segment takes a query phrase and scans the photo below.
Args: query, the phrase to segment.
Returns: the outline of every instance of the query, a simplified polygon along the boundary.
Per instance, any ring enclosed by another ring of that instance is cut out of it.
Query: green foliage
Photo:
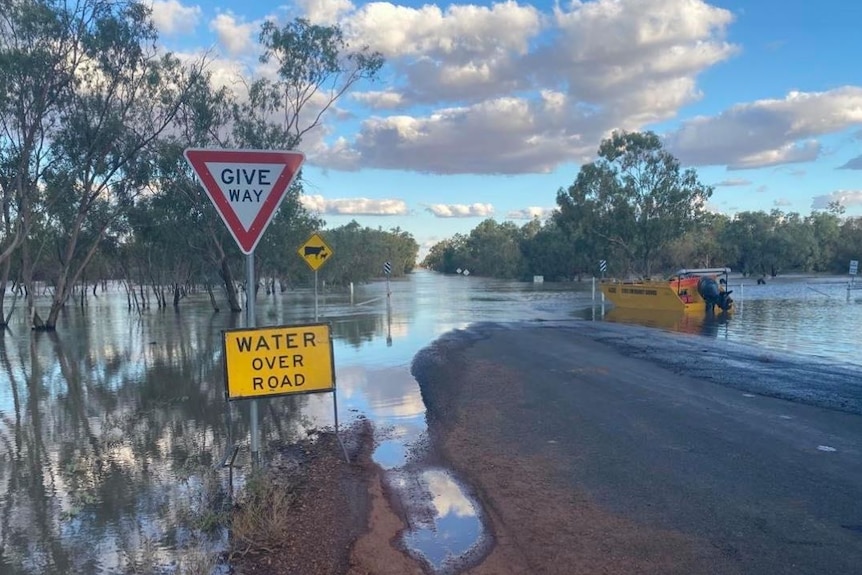
[[[694,227],[703,215],[705,203],[712,194],[712,189],[700,183],[694,170],[681,170],[678,160],[663,148],[657,135],[651,132],[617,132],[601,144],[597,161],[582,166],[574,183],[564,192],[558,193],[557,200],[560,211],[557,223],[585,247],[595,250],[592,260],[607,259],[624,263],[624,270],[637,269],[649,275],[661,252],[670,243]]]
[[[439,242],[432,247],[423,261],[423,267],[445,273],[455,273],[459,270],[469,270],[471,274],[512,279],[521,279],[534,275],[542,275],[550,279],[567,279],[571,277],[575,258],[574,249],[561,229],[551,220],[543,225],[539,220],[534,220],[519,228],[512,222],[497,223],[494,219],[485,219],[466,236],[458,234],[452,238]]]
[[[704,211],[713,190],[700,183],[695,170],[682,170],[677,160],[662,148],[659,138],[652,133],[616,133],[601,144],[597,161],[582,166],[572,186],[557,192],[558,209],[544,225],[534,220],[519,230],[510,222],[483,221],[467,235],[457,234],[432,246],[422,265],[449,274],[465,268],[476,274],[504,278],[515,278],[541,274],[552,281],[598,274],[598,261],[606,258],[610,274],[624,275],[633,273],[651,275],[655,269],[670,272],[683,267],[728,266],[745,274],[774,275],[790,271],[842,273],[850,259],[862,257],[862,218],[842,218],[845,209],[839,204],[831,203],[826,211],[814,212],[806,217],[777,210],[739,213],[732,217]]]
[[[411,234],[396,227],[388,231],[361,226],[354,220],[346,225],[323,231],[326,242],[333,248],[335,255],[319,272],[319,278],[333,285],[346,285],[351,282],[362,283],[384,276],[383,265],[386,261],[390,261],[392,265],[391,277],[400,277],[412,271],[416,264],[419,246]]]

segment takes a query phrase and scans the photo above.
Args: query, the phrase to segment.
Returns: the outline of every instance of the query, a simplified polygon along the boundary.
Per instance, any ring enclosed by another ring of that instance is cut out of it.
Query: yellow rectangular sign
[[[329,324],[309,324],[248,329],[224,330],[223,335],[225,366],[226,393],[229,400],[270,396],[333,391],[335,387],[334,364],[330,328]]]

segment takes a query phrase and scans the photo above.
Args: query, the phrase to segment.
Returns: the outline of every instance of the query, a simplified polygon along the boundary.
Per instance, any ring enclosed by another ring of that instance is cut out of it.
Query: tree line
[[[520,227],[511,222],[483,221],[468,234],[457,234],[432,246],[422,265],[445,274],[467,269],[473,274],[513,279],[526,279],[536,275],[559,281],[599,275],[599,260],[607,260],[609,276],[649,276],[686,267],[729,267],[746,275],[775,275],[792,272],[846,273],[849,261],[862,257],[862,217],[844,217],[844,207],[837,203],[807,216],[778,210],[741,212],[731,216],[707,211],[707,203],[714,189],[701,183],[694,169],[683,170],[675,157],[663,148],[658,136],[650,132],[616,133],[601,143],[596,161],[582,166],[573,184],[557,192],[557,208],[545,222],[534,220]]]
[[[374,81],[383,63],[380,53],[349,45],[339,27],[314,25],[300,18],[280,26],[268,21],[260,29],[261,60],[277,70],[271,78],[244,74],[235,78],[239,91],[217,86],[213,79],[209,54],[191,61],[157,48],[158,35],[147,3],[106,0],[0,0],[0,317],[0,323],[7,324],[14,305],[7,302],[8,293],[23,294],[33,328],[54,330],[61,310],[75,291],[100,279],[122,280],[131,294],[151,290],[159,305],[177,304],[189,285],[209,289],[215,306],[214,285],[232,311],[241,311],[237,277],[242,278],[243,257],[182,156],[185,148],[258,149],[295,149],[334,104],[360,80]],[[360,229],[355,223],[329,231],[339,256],[320,272],[329,282],[365,281],[377,275],[385,259],[398,260],[394,275],[410,270],[419,249],[412,237],[401,230]],[[326,224],[300,204],[301,178],[293,184],[255,252],[257,274],[268,284],[301,282],[306,276],[295,250],[313,232]],[[40,310],[36,286],[48,286],[50,303]],[[349,251],[352,241],[365,242],[366,251]],[[351,266],[335,263],[349,257]]]

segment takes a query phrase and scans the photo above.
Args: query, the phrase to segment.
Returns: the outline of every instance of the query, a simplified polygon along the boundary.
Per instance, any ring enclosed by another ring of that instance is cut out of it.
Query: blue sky
[[[319,212],[331,227],[356,219],[361,225],[405,228],[425,247],[455,233],[466,233],[486,217],[523,223],[554,208],[556,191],[572,183],[581,164],[591,160],[601,139],[615,129],[652,129],[663,136],[668,148],[716,189],[709,207],[724,213],[777,208],[806,215],[833,199],[843,202],[849,215],[862,215],[862,69],[858,64],[862,4],[846,0],[804,1],[598,0],[570,3],[489,2],[437,4],[310,0],[281,5],[228,0],[217,2],[153,1],[153,12],[165,48],[190,56],[210,48],[215,81],[229,82],[238,69],[248,76],[269,73],[257,64],[256,38],[263,18],[284,22],[295,15],[342,27],[354,45],[367,45],[383,53],[387,63],[378,83],[356,86],[302,143],[308,159],[303,172],[307,206]]]

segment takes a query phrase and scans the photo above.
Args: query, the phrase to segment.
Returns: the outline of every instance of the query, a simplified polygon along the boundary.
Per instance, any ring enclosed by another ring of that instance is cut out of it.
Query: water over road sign
[[[333,253],[332,249],[325,241],[323,237],[320,233],[315,232],[299,247],[298,252],[300,256],[312,270],[316,271],[321,267],[329,260]]]
[[[232,329],[223,331],[225,366],[226,396],[229,400],[244,399],[266,396],[312,393],[333,391],[335,386],[333,351],[329,324],[314,324],[283,326],[249,329]]]
[[[186,160],[198,176],[204,189],[243,253],[251,255],[304,161],[304,154],[292,151],[236,150],[207,149],[185,149]]]

